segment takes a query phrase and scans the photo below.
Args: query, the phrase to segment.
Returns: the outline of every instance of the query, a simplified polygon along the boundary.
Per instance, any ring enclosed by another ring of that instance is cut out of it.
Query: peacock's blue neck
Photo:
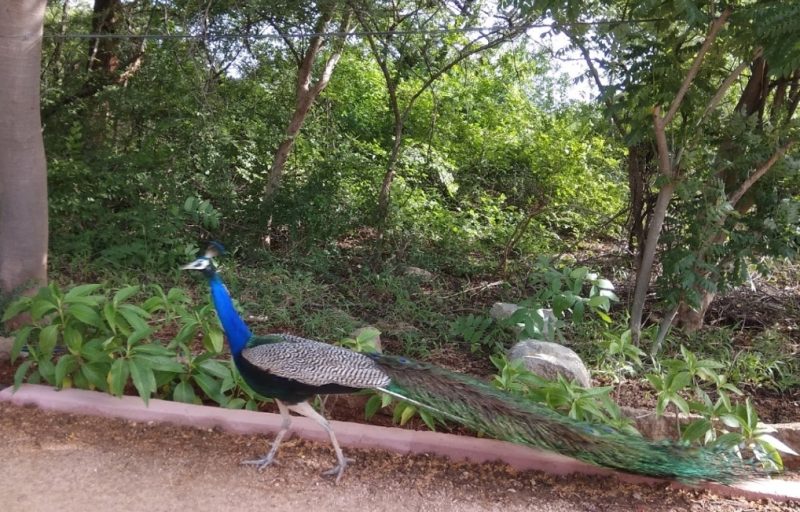
[[[215,273],[209,276],[209,281],[212,298],[217,314],[227,337],[231,352],[235,357],[243,350],[251,336],[251,332],[237,312],[227,289],[217,274]]]

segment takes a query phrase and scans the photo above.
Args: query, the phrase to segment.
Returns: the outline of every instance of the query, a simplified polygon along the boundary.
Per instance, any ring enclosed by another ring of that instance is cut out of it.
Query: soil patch
[[[261,472],[239,465],[238,461],[260,455],[268,448],[264,437],[55,413],[0,402],[0,470],[5,475],[0,484],[5,510],[33,512],[63,509],[146,511],[235,509],[245,511],[279,510],[416,511],[633,511],[702,510],[707,511],[800,510],[800,505],[722,498],[707,492],[668,489],[664,484],[652,486],[625,484],[613,479],[581,476],[553,477],[535,472],[520,472],[500,464],[474,465],[425,456],[402,456],[373,450],[346,450],[354,460],[338,487],[318,473],[333,463],[332,450],[327,446],[291,439],[285,443],[279,456],[280,465]]]

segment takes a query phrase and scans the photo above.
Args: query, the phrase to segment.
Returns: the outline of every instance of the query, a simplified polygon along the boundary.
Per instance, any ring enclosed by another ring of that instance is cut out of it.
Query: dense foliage
[[[299,246],[324,246],[370,227],[393,131],[379,65],[371,61],[363,40],[350,40],[332,79],[309,116],[290,157],[280,191],[274,201],[265,201],[263,192],[270,163],[294,106],[292,90],[296,67],[285,47],[271,39],[243,40],[101,40],[120,63],[114,70],[86,69],[87,41],[48,39],[44,53],[48,64],[44,78],[45,134],[49,163],[53,253],[116,265],[161,268],[174,264],[198,238],[211,234],[243,247],[258,247],[265,237]],[[556,101],[558,82],[546,58],[519,42],[489,50],[458,63],[418,99],[405,124],[405,148],[399,159],[389,230],[393,243],[442,252],[456,261],[473,252],[489,255],[488,265],[494,265],[519,224],[534,216],[516,245],[522,252],[556,248],[581,236],[623,209],[622,149],[597,130],[598,117],[590,108]],[[153,32],[188,32],[199,28],[192,15],[156,17],[134,1],[119,13],[130,25]],[[54,4],[46,31],[89,32],[94,25],[89,11],[71,8],[65,20]],[[400,94],[419,86],[424,77],[411,74],[402,81]],[[231,32],[242,27],[223,24],[225,12],[212,22]],[[237,54],[224,45],[239,45]]]

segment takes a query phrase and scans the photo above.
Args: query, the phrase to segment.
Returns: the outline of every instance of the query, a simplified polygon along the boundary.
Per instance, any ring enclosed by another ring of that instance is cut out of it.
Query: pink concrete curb
[[[521,470],[537,470],[556,475],[576,473],[595,475],[611,475],[623,481],[634,483],[657,483],[665,480],[617,472],[591,465],[560,455],[499,441],[425,431],[417,431],[336,421],[331,421],[332,426],[341,445],[346,447],[387,450],[399,453],[434,454],[447,457],[453,460],[467,460],[475,463],[501,461]],[[19,405],[35,405],[42,409],[69,413],[112,417],[141,422],[155,421],[202,428],[218,428],[241,434],[264,434],[278,431],[282,419],[276,414],[195,405],[152,399],[147,407],[139,397],[128,396],[117,398],[104,393],[74,389],[56,390],[49,386],[24,384],[15,393],[11,387],[0,390],[0,400]],[[752,499],[768,498],[779,501],[800,500],[800,482],[773,480],[761,480],[743,483],[733,487],[707,483],[702,487],[721,495],[746,497]],[[305,439],[326,443],[328,436],[314,421],[300,417],[293,417],[292,432]],[[682,484],[671,482],[676,488],[690,488]]]

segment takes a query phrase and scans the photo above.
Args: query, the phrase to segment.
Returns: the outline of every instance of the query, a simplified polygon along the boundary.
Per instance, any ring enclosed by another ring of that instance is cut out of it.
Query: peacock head
[[[190,263],[179,267],[183,270],[195,270],[203,272],[208,278],[214,275],[216,271],[212,258],[222,255],[225,251],[223,245],[213,240],[209,245],[204,254],[200,256]]]

